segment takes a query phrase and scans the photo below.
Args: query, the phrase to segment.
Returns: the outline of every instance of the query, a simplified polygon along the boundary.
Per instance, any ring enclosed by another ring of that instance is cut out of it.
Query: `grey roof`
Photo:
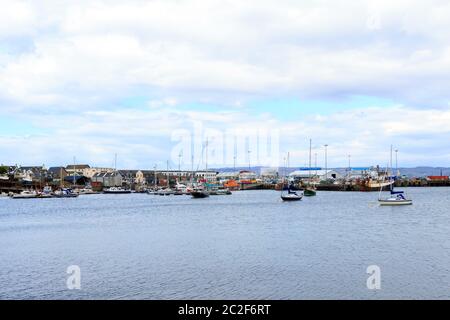
[[[90,168],[90,166],[86,164],[77,164],[75,165],[67,165],[66,168],[70,170],[76,169],[77,170]]]

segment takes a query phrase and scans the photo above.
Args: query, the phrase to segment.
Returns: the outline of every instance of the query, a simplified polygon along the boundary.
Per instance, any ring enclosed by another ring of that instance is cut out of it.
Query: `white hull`
[[[380,207],[381,206],[395,206],[408,205],[412,205],[412,200],[379,200]]]
[[[303,195],[295,194],[284,194],[286,195],[282,195],[281,198],[284,201],[300,201],[303,197]]]

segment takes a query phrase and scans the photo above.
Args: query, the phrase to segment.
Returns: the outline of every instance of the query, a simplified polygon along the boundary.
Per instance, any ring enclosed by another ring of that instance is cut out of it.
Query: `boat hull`
[[[130,194],[131,192],[130,190],[114,191],[110,191],[106,190],[104,191],[103,192],[103,193],[108,194]]]
[[[284,201],[298,201],[302,200],[302,199],[304,195],[303,193],[299,194],[291,192],[292,193],[283,194],[281,195],[281,199]]]
[[[13,199],[35,199],[39,197],[36,195],[30,196],[32,195],[28,196],[15,195],[15,196],[10,197]]]
[[[408,205],[412,205],[412,200],[379,200],[379,205],[382,206],[399,206]]]
[[[310,196],[316,196],[316,191],[314,190],[309,189],[305,189],[303,193],[305,194],[303,195],[307,197]]]
[[[209,197],[209,193],[204,191],[194,191],[190,193],[193,198],[205,198]]]

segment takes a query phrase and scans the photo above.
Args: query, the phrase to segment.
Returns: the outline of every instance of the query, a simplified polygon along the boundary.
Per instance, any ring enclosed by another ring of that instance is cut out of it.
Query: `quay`
[[[25,190],[41,190],[46,186],[54,190],[61,188],[83,189],[88,185],[93,191],[101,192],[105,189],[115,187],[121,187],[134,192],[145,192],[150,189],[158,189],[173,188],[179,185],[191,185],[193,181],[213,185],[234,191],[241,190],[280,190],[286,182],[297,188],[304,188],[310,184],[320,191],[360,192],[373,191],[379,191],[380,187],[375,183],[387,179],[387,175],[379,167],[361,168],[347,170],[312,168],[301,168],[297,170],[278,168],[232,171],[208,170],[200,171],[164,170],[119,170],[111,168],[102,168],[92,167],[86,164],[61,167],[46,168],[42,166],[28,167],[14,166],[0,166],[0,193],[19,193]],[[392,177],[395,187],[450,187],[450,177],[441,175],[437,176],[408,177],[404,176]],[[291,171],[285,175],[280,172]]]

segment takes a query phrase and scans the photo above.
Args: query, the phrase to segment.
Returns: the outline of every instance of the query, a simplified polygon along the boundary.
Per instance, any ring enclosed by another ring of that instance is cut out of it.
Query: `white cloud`
[[[0,108],[7,117],[23,119],[39,127],[44,121],[55,136],[32,136],[33,145],[53,155],[58,152],[47,144],[56,139],[59,145],[78,145],[89,139],[100,143],[82,145],[83,151],[93,160],[127,144],[127,150],[145,149],[145,137],[169,137],[172,129],[186,126],[189,121],[201,120],[219,127],[259,125],[258,121],[283,128],[292,135],[285,148],[295,149],[296,143],[304,134],[336,146],[336,150],[350,149],[361,162],[370,160],[383,150],[396,139],[405,144],[416,140],[428,152],[433,140],[447,133],[450,77],[450,5],[445,1],[303,1],[239,1],[235,0],[145,1],[3,1],[0,17]],[[380,97],[408,107],[397,107],[337,112],[319,117],[311,110],[311,120],[295,119],[282,124],[271,118],[277,110],[266,110],[258,115],[245,113],[248,101],[282,98],[344,99],[355,95]],[[2,140],[11,157],[15,155],[38,161],[39,157],[31,154],[32,149],[13,152],[21,146],[20,137],[12,138],[4,136]],[[148,98],[139,109],[122,109],[122,101],[135,96]],[[219,111],[205,112],[191,106],[201,103],[218,107]],[[411,165],[425,160],[411,149],[407,155]],[[169,147],[160,145],[158,156],[162,157]],[[142,157],[129,155],[137,165]],[[67,125],[77,128],[76,138]],[[440,150],[436,146],[433,152],[438,159]],[[191,110],[182,109],[187,103]],[[394,119],[389,114],[401,115]]]

